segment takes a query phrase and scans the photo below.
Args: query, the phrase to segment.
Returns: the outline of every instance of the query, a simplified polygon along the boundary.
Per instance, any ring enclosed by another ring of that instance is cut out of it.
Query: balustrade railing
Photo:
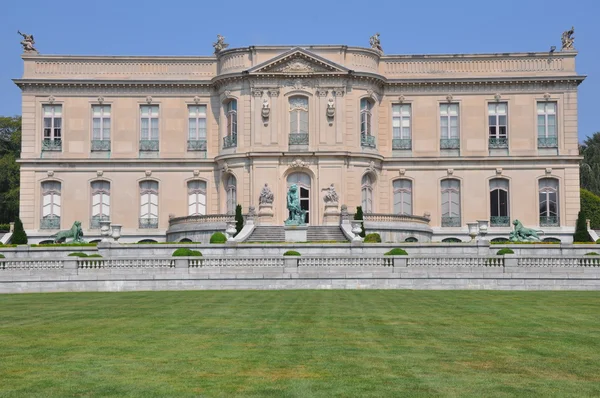
[[[430,220],[429,218],[422,216],[411,215],[403,214],[394,214],[372,213],[364,213],[362,218],[366,221],[371,222],[415,222],[424,223],[428,224]]]
[[[175,265],[175,260],[171,258],[165,259],[139,259],[135,258],[127,259],[114,259],[90,258],[88,259],[78,259],[77,264],[79,269],[114,269],[137,268],[173,268]]]
[[[139,228],[142,229],[157,229],[158,227],[158,218],[149,218],[145,217],[139,219]]]
[[[409,137],[409,139],[403,139],[396,138],[392,139],[392,149],[395,150],[408,150],[412,149],[412,141]]]
[[[587,267],[600,267],[600,257],[593,256],[571,257],[561,257],[517,257],[517,263],[519,267],[538,267],[542,268],[563,267],[578,267],[582,266]]]
[[[61,151],[62,149],[62,140],[58,139],[51,140],[49,139],[44,139],[42,142],[42,151]]]
[[[507,137],[490,137],[489,140],[489,149],[499,149],[508,148],[508,141]]]
[[[460,149],[460,139],[458,138],[444,138],[440,139],[440,149]]]
[[[454,267],[504,267],[504,258],[501,256],[494,256],[490,257],[411,257],[407,258],[407,267],[433,267],[437,268]]]
[[[555,148],[558,146],[558,142],[557,137],[538,137],[538,148]]]
[[[59,269],[63,269],[63,260],[12,260],[8,259],[6,260],[0,260],[0,270],[32,270]]]
[[[541,227],[558,227],[559,225],[559,217],[557,216],[540,216],[539,221],[540,228]]]
[[[309,134],[307,133],[292,133],[290,134],[289,135],[289,145],[308,145],[309,143]]]
[[[223,147],[224,149],[234,147],[238,146],[237,145],[237,134],[232,134],[234,135],[230,135],[223,137]]]
[[[298,266],[314,267],[317,266],[332,266],[355,267],[378,267],[393,266],[393,258],[389,257],[348,257],[340,256],[338,257],[300,257],[298,260]]]
[[[442,217],[442,224],[441,222],[442,227],[460,227],[461,225],[461,221],[460,217],[452,216],[446,216]]]
[[[95,216],[91,217],[90,222],[90,229],[100,229],[101,225],[101,221],[107,221],[110,219],[109,216],[103,215],[99,215],[101,216]]]
[[[91,143],[91,151],[93,152],[110,151],[111,147],[111,141],[109,140],[92,140]]]
[[[506,227],[510,226],[510,217],[508,216],[491,216],[490,219],[490,226],[495,227]]]
[[[365,134],[361,134],[361,145],[362,147],[375,148],[376,146],[375,140],[375,136]]]
[[[159,151],[159,141],[157,140],[140,140],[139,145],[139,151],[142,152],[155,152]]]
[[[218,258],[208,258],[189,260],[194,262],[188,265],[193,268],[200,267],[239,267],[243,266],[254,267],[282,267],[284,264],[284,259],[281,257],[222,257]]]
[[[181,224],[200,223],[224,223],[234,220],[234,214],[213,214],[211,215],[199,215],[178,217],[170,218],[169,223],[170,226]]]
[[[187,143],[187,147],[188,151],[206,151],[207,149],[207,141],[204,139],[198,139],[196,140],[188,140]]]
[[[40,221],[40,229],[60,229],[60,216],[45,216],[47,217],[43,217]]]

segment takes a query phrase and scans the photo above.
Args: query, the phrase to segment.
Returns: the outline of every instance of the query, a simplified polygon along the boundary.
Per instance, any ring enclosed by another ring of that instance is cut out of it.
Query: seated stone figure
[[[306,224],[304,223],[306,211],[301,209],[298,188],[296,184],[292,184],[288,190],[287,199],[287,208],[289,212],[289,218],[285,222],[286,225],[301,225]]]

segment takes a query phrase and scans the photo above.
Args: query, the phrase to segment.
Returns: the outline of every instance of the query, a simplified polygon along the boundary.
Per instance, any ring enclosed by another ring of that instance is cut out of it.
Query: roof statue
[[[219,53],[221,51],[225,49],[230,45],[226,43],[225,44],[225,39],[222,35],[218,34],[217,35],[217,42],[213,43],[214,51],[215,53]]]
[[[33,35],[25,34],[18,31],[18,34],[22,36],[23,40],[19,43],[23,46],[23,51],[26,52],[37,52],[37,50],[34,46],[35,43]]]
[[[383,52],[383,50],[381,46],[381,42],[379,37],[380,35],[380,33],[376,33],[376,34],[370,37],[370,42],[371,48],[378,50],[378,51]]]
[[[272,204],[274,200],[274,196],[270,188],[269,188],[267,183],[266,182],[260,193],[259,200],[259,205],[268,204]]]
[[[575,50],[574,46],[574,42],[575,38],[573,35],[574,35],[574,27],[570,28],[572,29],[563,32],[562,37],[562,50]]]

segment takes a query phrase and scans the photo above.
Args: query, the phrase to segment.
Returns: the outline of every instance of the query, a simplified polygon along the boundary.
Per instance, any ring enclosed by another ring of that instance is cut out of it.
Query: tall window
[[[538,139],[538,148],[557,147],[557,121],[556,117],[557,113],[557,102],[537,102],[537,117]]]
[[[289,145],[308,145],[309,141],[308,139],[309,129],[309,117],[308,98],[301,96],[294,96],[289,99],[290,113],[290,130]]]
[[[441,147],[441,149],[457,149],[460,147],[459,114],[459,105],[454,103],[449,104],[440,104]]]
[[[206,105],[190,105],[188,108],[188,150],[197,151],[206,151],[206,127],[207,109]]]
[[[159,186],[157,181],[142,181],[140,184],[140,215],[139,226],[141,229],[158,228],[158,192]]]
[[[237,146],[237,100],[231,100],[225,104],[225,109],[227,122],[227,126],[226,135],[224,138],[224,148],[233,147]]]
[[[363,98],[360,102],[360,113],[361,135],[361,146],[375,148],[375,138],[373,134],[372,125],[372,114],[373,102],[367,98]]]
[[[401,214],[412,215],[412,181],[405,179],[401,179],[393,181],[394,199],[394,214]]]
[[[453,179],[446,179],[441,181],[442,214],[442,227],[461,227],[460,197],[460,181]]]
[[[206,182],[204,181],[197,180],[188,182],[188,215],[206,215]]]
[[[45,151],[53,150],[60,151],[62,147],[62,105],[43,105],[43,127],[44,125],[42,148]]]
[[[559,216],[558,193],[559,183],[558,185],[558,180],[551,178],[544,178],[539,180],[539,210],[540,226],[559,226]]]
[[[110,220],[110,183],[106,181],[95,181],[91,183],[92,205],[92,209],[91,228],[100,228],[100,221],[106,220]]]
[[[235,214],[235,210],[237,205],[237,183],[236,179],[233,175],[229,175],[226,180],[226,186],[225,184],[226,194],[227,214]]]
[[[392,107],[393,140],[393,149],[411,149],[411,104],[394,104]]]
[[[42,199],[42,216],[40,228],[45,229],[60,229],[61,205],[61,183],[57,181],[47,181],[41,183]]]
[[[373,178],[370,174],[366,174],[362,177],[361,186],[361,193],[362,201],[361,199],[362,209],[364,213],[373,213]]]
[[[505,148],[508,146],[507,135],[507,117],[508,107],[506,102],[488,103],[489,143],[489,148]]]
[[[91,147],[92,151],[109,151],[110,149],[111,116],[111,105],[92,105],[92,138]]]
[[[492,179],[490,182],[490,213],[491,217],[490,224],[492,226],[510,226],[508,195],[509,187],[508,180],[504,179]]]

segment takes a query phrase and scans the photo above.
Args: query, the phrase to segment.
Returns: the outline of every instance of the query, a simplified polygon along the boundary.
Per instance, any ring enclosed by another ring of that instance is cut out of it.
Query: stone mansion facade
[[[81,220],[86,240],[99,236],[99,220],[107,219],[122,225],[123,241],[164,240],[170,217],[228,214],[240,203],[245,214],[252,205],[258,209],[258,198],[266,183],[273,193],[272,225],[282,225],[287,216],[285,194],[292,182],[300,187],[300,200],[310,226],[324,224],[324,191],[332,185],[351,214],[361,205],[365,213],[382,215],[407,214],[427,217],[435,241],[452,236],[468,240],[466,223],[480,219],[490,221],[489,236],[508,236],[514,219],[566,242],[570,241],[579,208],[579,166],[577,116],[577,88],[584,78],[575,71],[575,50],[533,53],[427,55],[388,55],[377,49],[339,45],[312,45],[304,46],[254,46],[243,48],[218,48],[212,56],[100,56],[44,55],[31,50],[23,53],[24,75],[14,81],[22,89],[21,219],[33,243],[41,241]]]

